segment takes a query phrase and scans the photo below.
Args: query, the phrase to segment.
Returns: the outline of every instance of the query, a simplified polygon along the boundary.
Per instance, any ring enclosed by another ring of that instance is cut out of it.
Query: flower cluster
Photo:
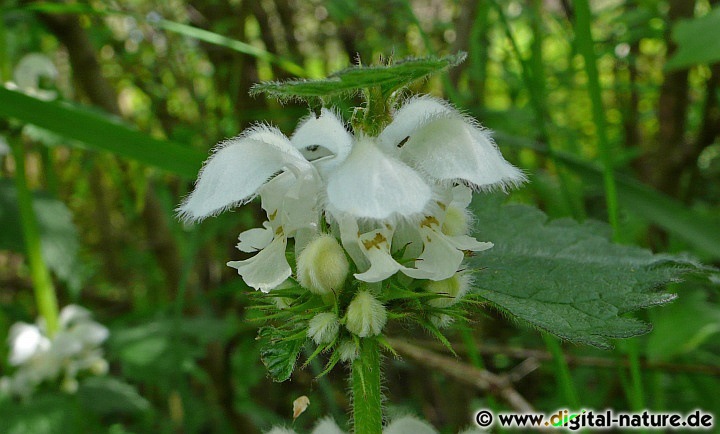
[[[36,387],[47,381],[61,380],[61,387],[65,392],[74,393],[78,387],[77,376],[82,373],[89,373],[93,375],[104,375],[109,367],[103,356],[101,345],[109,335],[107,328],[92,320],[90,311],[75,305],[68,305],[59,313],[60,330],[48,337],[43,320],[38,320],[37,324],[17,323],[11,327],[9,335],[10,352],[9,357],[9,364],[18,367],[13,376],[0,378],[0,390],[3,394],[27,397],[32,394]]]
[[[383,434],[406,434],[410,433],[417,434],[437,434],[438,432],[429,424],[411,416],[404,416],[391,421],[383,430]],[[319,421],[310,434],[346,434],[332,419],[327,418]],[[265,434],[296,434],[295,430],[276,427]],[[475,428],[471,428],[461,432],[460,434],[481,434],[484,432]]]
[[[266,293],[286,286],[289,279],[315,294],[328,298],[337,297],[351,272],[359,286],[343,317],[331,312],[313,318],[307,334],[318,343],[332,340],[342,322],[352,334],[362,337],[379,334],[387,319],[383,303],[377,299],[381,283],[396,275],[413,282],[426,282],[423,290],[436,296],[429,303],[437,308],[451,306],[463,296],[469,285],[469,276],[461,271],[461,263],[468,253],[489,249],[493,244],[479,241],[469,235],[471,216],[467,210],[473,190],[504,189],[525,182],[524,174],[504,159],[486,130],[441,100],[426,96],[410,98],[393,113],[392,120],[376,137],[370,137],[361,131],[349,132],[337,114],[326,108],[304,120],[289,139],[275,128],[263,125],[251,128],[238,137],[221,143],[201,172],[194,190],[178,209],[180,216],[189,221],[200,220],[246,202],[259,194],[267,219],[261,227],[240,233],[237,249],[255,255],[248,259],[229,262],[249,286]],[[295,273],[287,253],[289,245],[294,247]]]

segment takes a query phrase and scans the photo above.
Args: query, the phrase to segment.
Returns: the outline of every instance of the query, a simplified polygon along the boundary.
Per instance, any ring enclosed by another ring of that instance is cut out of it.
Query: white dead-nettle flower
[[[61,310],[59,320],[60,329],[51,338],[47,335],[43,321],[38,319],[37,324],[17,323],[11,327],[8,340],[10,345],[9,364],[18,368],[12,376],[0,378],[0,388],[3,393],[26,397],[30,395],[38,385],[46,381],[52,381],[62,378],[61,388],[70,393],[77,391],[78,383],[76,378],[79,373],[89,373],[93,375],[104,375],[109,367],[103,356],[101,345],[109,335],[107,328],[92,320],[90,311],[75,305],[69,305]]]
[[[481,190],[513,187],[525,181],[524,175],[504,159],[487,132],[475,122],[440,100],[425,96],[410,99],[395,112],[392,122],[376,137],[348,133],[343,123],[334,112],[326,109],[302,122],[289,140],[275,128],[257,126],[238,137],[222,143],[201,171],[195,189],[178,209],[180,216],[188,221],[199,220],[245,202],[259,194],[268,217],[263,227],[242,232],[238,249],[258,253],[248,260],[231,262],[248,285],[266,292],[276,287],[293,273],[285,257],[288,238],[294,238],[297,253],[319,232],[320,217],[323,213],[339,234],[344,247],[360,271],[354,277],[367,282],[381,281],[399,271],[413,278],[439,280],[449,278],[457,271],[465,251],[479,251],[492,247],[466,235],[467,219],[463,219],[472,188]],[[414,244],[406,253],[415,252],[417,256],[402,259],[415,259],[413,266],[402,266],[391,256],[406,245],[392,241],[397,237]]]
[[[403,416],[392,421],[382,430],[383,434],[437,434],[438,432],[429,424],[413,416]],[[346,434],[346,431],[342,430],[331,418],[324,418],[319,421],[311,432],[311,434]],[[295,430],[276,427],[265,434],[296,434]],[[463,434],[480,433],[481,431],[470,430],[468,431],[463,431]]]

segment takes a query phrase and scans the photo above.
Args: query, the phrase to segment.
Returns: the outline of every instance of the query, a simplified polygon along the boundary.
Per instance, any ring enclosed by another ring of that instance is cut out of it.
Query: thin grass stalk
[[[59,329],[59,321],[57,297],[48,267],[42,255],[41,237],[33,204],[32,194],[28,188],[25,169],[25,156],[22,144],[16,141],[11,141],[11,145],[15,164],[15,184],[20,218],[26,249],[26,256],[28,261],[38,313],[45,322],[47,334],[52,337]]]

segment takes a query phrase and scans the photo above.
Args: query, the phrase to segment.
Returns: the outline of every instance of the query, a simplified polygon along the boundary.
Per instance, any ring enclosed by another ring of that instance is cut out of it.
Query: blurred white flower
[[[57,92],[43,89],[41,80],[45,79],[54,82],[58,75],[57,69],[51,59],[42,53],[31,53],[24,56],[17,64],[13,72],[13,76],[14,82],[8,83],[10,89],[17,89],[27,94],[43,100],[54,100],[57,96]]]
[[[524,174],[504,159],[485,129],[441,100],[424,96],[410,99],[396,111],[390,124],[376,137],[349,133],[335,112],[326,109],[302,122],[289,140],[276,128],[256,126],[236,138],[222,143],[201,171],[195,189],[178,209],[180,217],[188,221],[200,220],[247,201],[259,194],[268,218],[262,227],[240,233],[238,248],[243,252],[259,252],[251,259],[230,262],[248,285],[266,292],[278,286],[293,274],[285,255],[289,238],[295,238],[296,255],[318,234],[322,215],[338,229],[343,245],[360,271],[354,277],[367,282],[381,281],[400,271],[413,278],[439,280],[447,279],[456,273],[466,251],[479,251],[492,247],[466,235],[470,189],[506,188],[516,186],[525,181]],[[392,242],[397,233],[413,244],[403,257],[403,265],[394,256],[403,245]]]
[[[438,432],[429,424],[413,416],[403,416],[392,421],[382,430],[383,434],[437,434]],[[347,434],[330,418],[324,418],[319,421],[311,432],[311,434]],[[294,430],[285,428],[275,427],[264,434],[297,434]],[[476,431],[466,431],[473,434]]]
[[[109,335],[107,328],[92,320],[90,311],[75,305],[69,305],[61,310],[59,320],[60,328],[52,338],[46,334],[44,321],[38,320],[37,324],[17,323],[11,327],[8,340],[10,346],[9,363],[18,368],[12,376],[0,378],[0,391],[7,394],[25,397],[31,395],[36,387],[46,381],[54,381],[62,377],[62,389],[71,393],[78,389],[77,375],[85,372],[95,375],[104,375],[109,367],[103,356],[101,345]]]

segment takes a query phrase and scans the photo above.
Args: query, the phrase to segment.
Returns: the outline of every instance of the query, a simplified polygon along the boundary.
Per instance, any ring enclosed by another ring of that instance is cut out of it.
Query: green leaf
[[[291,338],[291,336],[297,334],[297,330],[292,330],[280,329],[272,327],[264,327],[259,330],[258,337],[261,343],[261,360],[265,365],[271,378],[277,382],[283,382],[290,378],[295,366],[297,359],[306,339]]]
[[[146,399],[139,395],[135,387],[111,377],[90,377],[81,382],[81,387],[78,389],[77,396],[81,404],[85,409],[102,416],[124,414],[131,414],[145,412],[150,408],[150,404]]]
[[[252,87],[250,93],[254,95],[264,93],[281,100],[286,100],[295,98],[304,99],[322,98],[354,93],[360,90],[377,86],[386,95],[417,80],[461,63],[466,57],[466,53],[461,53],[442,57],[429,56],[422,58],[412,58],[401,60],[390,65],[370,66],[353,66],[335,73],[324,79],[316,80],[294,80],[282,82],[269,82],[257,84]]]
[[[22,122],[36,125],[69,139],[77,140],[94,149],[107,151],[189,178],[195,178],[206,155],[200,151],[166,140],[157,139],[130,127],[104,113],[68,103],[57,101],[43,101],[13,90],[0,86],[0,118],[14,118]]]
[[[83,415],[75,397],[64,394],[54,393],[38,393],[27,402],[20,403],[8,400],[0,403],[0,426],[3,434],[54,434],[63,432],[70,433],[78,433],[83,432]]]
[[[686,68],[695,64],[714,63],[720,60],[720,40],[717,36],[717,32],[720,27],[720,7],[716,7],[707,14],[701,17],[682,21],[673,26],[672,37],[679,47],[677,51],[666,64],[666,69],[670,70]]]
[[[650,361],[667,361],[678,355],[691,353],[710,338],[720,332],[720,307],[708,301],[706,292],[701,290],[682,291],[677,302],[673,303],[653,317],[655,332],[649,336],[646,353]]]
[[[668,232],[681,238],[703,252],[715,258],[720,258],[720,217],[689,208],[677,200],[658,191],[634,179],[616,172],[614,176],[617,182],[618,198],[622,207],[651,222],[661,227]],[[602,169],[596,164],[583,160],[572,154],[555,151],[552,157],[572,169],[582,177],[583,181],[600,186],[602,185]],[[533,149],[544,154],[550,155],[546,147],[531,140],[499,132],[494,133],[498,143]]]
[[[83,269],[77,258],[77,254],[79,247],[78,234],[72,220],[72,215],[69,209],[61,202],[45,194],[36,192],[33,196],[33,207],[38,220],[42,246],[42,255],[49,268],[74,291],[79,290],[82,285]],[[4,228],[0,232],[0,249],[23,252],[25,248],[17,203],[17,195],[13,181],[6,179],[0,179],[0,227]]]
[[[491,250],[477,254],[471,262],[472,266],[479,270],[475,275],[476,292],[504,312],[564,339],[604,348],[611,348],[609,338],[626,338],[649,332],[652,326],[639,320],[620,316],[627,312],[669,302],[676,297],[671,294],[657,292],[656,288],[668,282],[675,281],[685,272],[702,269],[700,265],[690,259],[668,255],[654,255],[647,250],[638,247],[613,244],[609,241],[609,228],[605,224],[595,221],[580,223],[567,219],[549,221],[544,213],[528,206],[514,205],[498,207],[475,203],[474,209],[477,217],[478,239],[496,244]]]

